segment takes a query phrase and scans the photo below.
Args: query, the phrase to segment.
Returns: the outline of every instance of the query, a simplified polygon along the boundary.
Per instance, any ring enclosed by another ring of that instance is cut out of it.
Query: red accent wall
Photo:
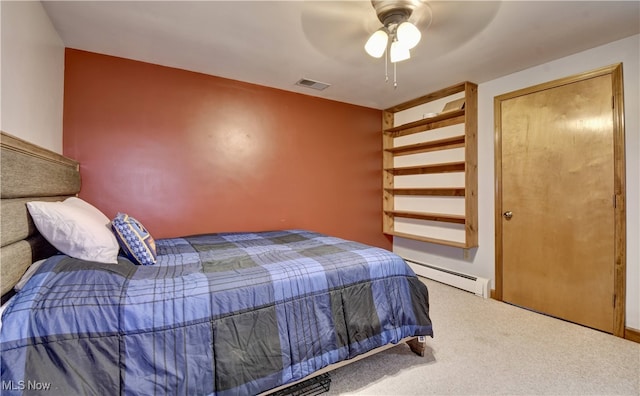
[[[95,205],[111,218],[120,210],[138,218],[156,238],[170,237],[210,232],[245,231],[298,228],[309,229],[390,249],[392,243],[381,233],[381,111],[183,70],[71,49],[66,49],[63,142],[63,154],[80,161],[82,181],[80,196]]]

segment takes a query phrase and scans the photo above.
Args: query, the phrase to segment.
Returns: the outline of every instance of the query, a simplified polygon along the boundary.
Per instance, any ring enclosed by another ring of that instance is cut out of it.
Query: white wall
[[[468,258],[464,258],[464,250],[394,237],[394,251],[403,257],[473,275],[492,279],[492,286],[495,280],[494,195],[494,97],[505,93],[617,63],[623,62],[625,110],[627,211],[627,272],[626,327],[640,330],[640,160],[639,82],[640,68],[640,35],[631,37],[502,77],[479,85],[478,90],[478,153],[479,247],[468,252]]]
[[[0,82],[1,91],[0,108],[0,127],[3,131],[62,154],[62,135],[64,76],[64,45],[54,28],[41,3],[34,1],[0,1],[1,33],[1,51]]]

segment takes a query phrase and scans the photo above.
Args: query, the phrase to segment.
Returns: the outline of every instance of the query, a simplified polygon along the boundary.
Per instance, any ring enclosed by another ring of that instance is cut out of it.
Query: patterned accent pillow
[[[112,228],[120,246],[128,258],[137,264],[144,265],[152,265],[156,263],[156,250],[155,241],[148,231],[144,227],[141,223],[134,218],[124,213],[118,213],[111,223]]]

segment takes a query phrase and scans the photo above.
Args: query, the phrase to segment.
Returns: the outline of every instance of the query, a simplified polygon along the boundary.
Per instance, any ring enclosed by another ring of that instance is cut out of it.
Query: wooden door
[[[611,333],[616,332],[616,300],[619,293],[616,264],[620,254],[617,240],[621,231],[616,223],[619,191],[617,160],[616,115],[614,108],[614,78],[610,72],[541,86],[512,96],[500,96],[499,149],[499,195],[501,200],[496,218],[500,225],[501,252],[497,255],[501,261],[501,294],[503,301]]]

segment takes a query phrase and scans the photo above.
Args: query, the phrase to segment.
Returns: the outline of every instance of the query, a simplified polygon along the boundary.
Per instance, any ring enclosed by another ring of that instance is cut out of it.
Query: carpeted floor
[[[406,345],[401,345],[331,372],[331,389],[329,395],[640,395],[640,344],[489,299],[484,299],[451,287],[425,279],[430,292],[431,316],[434,326],[435,337],[427,339],[428,350],[424,358],[414,355]]]

